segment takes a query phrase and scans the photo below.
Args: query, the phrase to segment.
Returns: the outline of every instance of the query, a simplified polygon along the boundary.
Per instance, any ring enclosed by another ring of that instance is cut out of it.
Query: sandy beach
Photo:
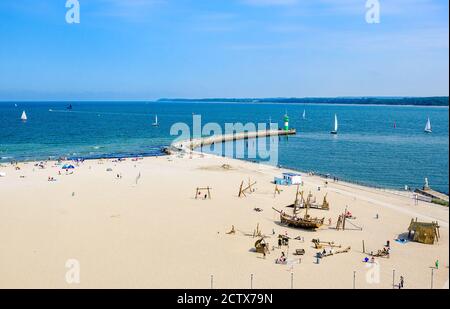
[[[434,270],[434,288],[448,288],[449,232],[449,215],[447,207],[421,202],[416,206],[409,193],[391,190],[380,190],[331,180],[326,187],[322,178],[302,173],[304,184],[301,188],[305,193],[311,192],[320,203],[326,193],[331,210],[309,210],[313,216],[325,217],[325,225],[315,232],[281,226],[279,216],[271,207],[290,212],[285,206],[294,202],[296,186],[283,186],[281,194],[274,195],[273,179],[286,170],[233,159],[196,155],[149,157],[136,161],[93,160],[84,162],[68,173],[53,162],[47,162],[42,169],[33,162],[19,163],[20,171],[9,164],[0,165],[0,172],[7,174],[0,178],[0,288],[210,288],[212,283],[214,288],[271,288],[290,288],[293,277],[293,288],[352,288],[354,273],[356,288],[391,288],[395,269],[394,283],[398,284],[401,275],[405,280],[405,288],[430,288],[432,268],[439,259],[440,267]],[[406,237],[411,219],[416,217],[421,221],[439,221],[441,238],[437,244],[429,245],[412,242],[401,244],[393,239]],[[323,258],[317,265],[315,255],[317,251],[310,240],[315,238],[352,248],[350,252]],[[271,248],[266,258],[252,251],[256,239],[251,236],[258,224]],[[363,230],[334,230],[338,216],[347,208],[357,218],[350,221]],[[366,252],[381,250],[388,239],[391,243],[390,258],[375,258],[376,265],[364,263],[363,240]],[[80,281],[77,285],[66,282],[66,262],[72,258],[80,262]],[[255,192],[243,198],[238,197],[240,182],[256,181]],[[292,239],[287,247],[278,248],[277,239],[278,234],[304,238],[304,242]],[[211,187],[211,199],[195,199],[196,187]],[[288,265],[274,264],[283,251],[288,257]],[[293,256],[295,249],[305,249],[305,256]],[[227,236],[233,224],[237,234]],[[375,266],[379,272],[371,280]],[[333,223],[328,227],[329,217]]]

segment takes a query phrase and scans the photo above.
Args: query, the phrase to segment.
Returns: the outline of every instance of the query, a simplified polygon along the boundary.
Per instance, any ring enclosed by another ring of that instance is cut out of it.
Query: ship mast
[[[295,217],[297,213],[298,199],[299,189],[299,185],[297,185],[297,189],[296,196],[294,203],[294,207],[293,214]]]
[[[305,206],[306,209],[305,216],[303,217],[308,218],[309,203],[309,196],[308,199],[306,202],[306,208]]]

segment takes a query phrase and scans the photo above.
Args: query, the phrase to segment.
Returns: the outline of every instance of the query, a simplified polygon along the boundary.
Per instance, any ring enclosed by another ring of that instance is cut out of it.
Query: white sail
[[[306,119],[306,110],[304,110],[303,112],[303,116],[302,114],[303,119]]]
[[[428,118],[425,128],[425,132],[431,132],[432,130],[430,118]]]
[[[154,121],[153,126],[158,126],[158,117],[159,116],[155,115],[155,123]]]
[[[338,130],[338,119],[336,113],[335,116],[334,131],[337,132]]]
[[[24,110],[21,116],[21,120],[23,121],[26,121],[27,120],[27,116],[25,111]]]

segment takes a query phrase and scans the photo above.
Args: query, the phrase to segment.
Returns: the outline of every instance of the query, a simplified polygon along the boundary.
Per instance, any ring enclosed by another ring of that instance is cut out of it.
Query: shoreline
[[[77,160],[84,161],[107,160],[113,160],[124,159],[128,160],[144,158],[162,157],[171,156],[171,154],[165,153],[164,149],[171,146],[162,146],[159,154],[151,155],[142,155],[142,154],[119,156],[113,154],[109,156],[93,157],[64,158],[60,161],[72,162],[76,162]],[[413,194],[416,188],[411,188],[407,191],[401,189],[401,187],[393,187],[367,183],[355,180],[342,178],[336,175],[328,174],[332,177],[335,176],[339,178],[339,182],[345,183],[359,187],[383,191],[390,192],[396,192],[402,194],[408,193]],[[61,160],[55,158],[38,160],[34,159],[26,160],[18,160],[0,161],[0,168],[3,166],[10,166],[12,161],[19,164],[37,164],[41,162],[54,162],[56,163]],[[318,177],[325,180],[327,179],[326,174],[314,171],[308,171],[288,166],[279,165],[275,166],[271,165],[266,165],[272,167],[287,170],[291,172],[307,174],[311,173]],[[256,164],[261,164],[265,165],[264,161],[258,161],[242,158],[235,158],[225,157],[234,160]],[[218,155],[198,151],[196,147],[193,151],[193,153],[215,156],[218,158],[225,158]],[[437,192],[448,195],[446,192],[437,191]]]

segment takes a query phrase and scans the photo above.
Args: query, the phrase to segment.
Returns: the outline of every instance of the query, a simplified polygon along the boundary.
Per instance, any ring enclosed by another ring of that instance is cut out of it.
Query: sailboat
[[[304,110],[302,116],[303,120],[307,119],[306,118],[306,110]]]
[[[23,111],[21,116],[21,120],[23,121],[27,121],[27,116],[25,111]]]
[[[155,121],[152,125],[152,126],[157,127],[159,126],[158,120],[158,116],[156,114],[155,117]]]
[[[333,134],[337,134],[338,132],[338,119],[336,114],[335,114],[334,129],[334,130],[329,133]]]
[[[69,104],[66,109],[68,110],[72,110],[73,108],[72,104]]]
[[[424,131],[426,132],[424,133],[432,133],[432,130],[430,118],[428,118]]]

